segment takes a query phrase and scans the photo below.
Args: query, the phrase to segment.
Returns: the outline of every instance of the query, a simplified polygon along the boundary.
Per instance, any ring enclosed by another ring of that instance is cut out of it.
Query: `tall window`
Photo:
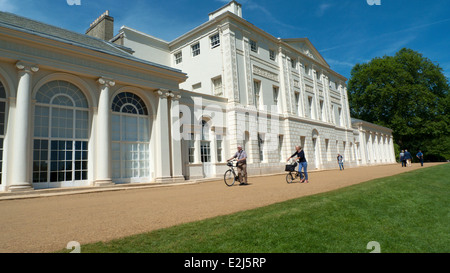
[[[220,75],[219,77],[212,79],[213,90],[213,94],[216,96],[222,96],[223,94],[222,83],[222,79]]]
[[[274,105],[278,106],[277,107],[277,111],[280,112],[279,99],[279,88],[274,86],[273,89],[273,93]]]
[[[3,146],[5,134],[6,120],[6,114],[5,116],[6,110],[6,93],[3,85],[1,81],[0,82],[0,184],[2,183],[3,165]]]
[[[223,151],[222,144],[223,142],[222,135],[216,135],[216,146],[217,158],[217,162],[222,162],[222,149]]]
[[[195,161],[195,135],[196,134],[192,133],[190,135],[190,140],[188,141],[189,145],[188,150],[189,163],[194,163]]]
[[[280,162],[284,162],[285,159],[284,159],[282,150],[283,146],[283,140],[284,136],[283,135],[279,135],[278,138],[278,148],[279,160]]]
[[[210,139],[209,134],[209,129],[210,129],[208,124],[207,121],[203,120],[202,121],[201,141],[200,145],[201,151],[201,161],[202,163],[211,162]]]
[[[254,104],[257,110],[258,109],[259,109],[260,104],[261,82],[257,81],[254,81]]]
[[[322,100],[321,99],[319,103],[320,109],[320,117],[322,121],[325,121],[325,114],[323,106],[324,106],[324,101]]]
[[[220,37],[219,33],[216,34],[210,37],[211,44],[211,48],[214,48],[220,46]]]
[[[36,104],[34,118],[33,176],[33,183],[49,183],[64,182],[84,181],[88,179],[88,132],[89,116],[88,103],[84,95],[78,87],[66,81],[52,81],[42,86],[39,90],[36,96]]]
[[[300,113],[299,108],[300,95],[299,92],[295,92],[295,108],[296,106],[295,110],[297,115],[301,114]]]
[[[313,111],[313,99],[312,97],[308,97],[308,102],[309,112],[309,116],[310,118],[314,118]]]
[[[258,140],[259,156],[260,162],[263,162],[264,160],[264,141],[261,135],[262,134],[258,134]]]
[[[192,53],[194,57],[198,55],[200,55],[200,45],[201,44],[197,43],[191,46],[192,50]]]
[[[150,156],[149,145],[150,139],[148,110],[142,99],[134,93],[126,92],[122,92],[115,97],[112,104],[112,165],[113,179],[124,182],[132,182],[128,179],[143,178],[150,178]]]

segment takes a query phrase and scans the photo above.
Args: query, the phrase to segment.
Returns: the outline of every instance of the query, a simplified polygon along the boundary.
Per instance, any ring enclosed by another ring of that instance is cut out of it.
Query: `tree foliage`
[[[440,66],[416,51],[404,48],[392,56],[372,59],[369,63],[357,64],[353,67],[348,85],[349,103],[352,117],[360,119],[393,129],[394,140],[400,148],[412,151],[423,150],[427,160],[443,160],[450,159],[450,126],[449,109],[450,105],[449,92],[449,81],[444,75]]]

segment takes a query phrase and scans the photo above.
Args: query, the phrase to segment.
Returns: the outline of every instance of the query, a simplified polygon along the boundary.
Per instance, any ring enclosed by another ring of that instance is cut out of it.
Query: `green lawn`
[[[217,253],[240,252],[246,253],[305,252],[348,252],[367,253],[371,251],[365,248],[370,241],[376,241],[380,244],[381,252],[450,252],[449,217],[450,175],[450,164],[445,164],[368,182],[331,192],[306,197],[252,210],[172,227],[105,243],[98,243],[81,246],[81,252],[148,252],[181,253],[185,252],[202,253]]]

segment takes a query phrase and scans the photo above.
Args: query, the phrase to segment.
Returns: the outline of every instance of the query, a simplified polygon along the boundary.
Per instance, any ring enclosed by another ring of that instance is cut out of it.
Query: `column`
[[[185,180],[183,175],[182,168],[183,161],[182,158],[181,139],[182,137],[180,131],[180,123],[176,121],[179,120],[180,115],[179,102],[181,95],[173,93],[170,94],[171,100],[171,145],[172,167],[172,173],[173,179],[181,182]]]
[[[17,89],[16,102],[13,143],[11,185],[7,188],[10,192],[32,190],[32,183],[29,176],[30,164],[29,152],[30,150],[30,119],[32,79],[32,74],[39,71],[39,67],[35,64],[31,64],[20,61],[16,63],[16,67],[18,70],[18,85]]]
[[[392,163],[396,163],[396,158],[394,146],[394,140],[393,135],[390,135],[389,138],[389,146],[390,162]]]
[[[97,80],[100,86],[100,93],[97,118],[97,139],[96,147],[97,145],[96,168],[96,177],[95,186],[105,186],[113,184],[112,181],[111,160],[112,156],[111,145],[112,141],[111,132],[111,106],[110,108],[111,87],[115,86],[115,81],[103,77]]]
[[[155,91],[154,93],[158,101],[156,123],[156,129],[155,133],[156,139],[156,154],[157,162],[155,172],[156,182],[172,182],[171,173],[171,155],[170,150],[169,119],[168,98],[170,95],[169,91],[161,89],[162,90]]]

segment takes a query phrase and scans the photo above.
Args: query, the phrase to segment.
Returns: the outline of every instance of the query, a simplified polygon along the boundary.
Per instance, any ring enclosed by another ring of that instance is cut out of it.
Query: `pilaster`
[[[156,121],[156,137],[157,141],[156,150],[156,158],[158,158],[155,171],[156,182],[171,182],[172,180],[171,173],[172,167],[170,147],[169,120],[169,116],[168,99],[171,95],[169,90],[160,89],[154,92],[155,95],[158,101]]]

